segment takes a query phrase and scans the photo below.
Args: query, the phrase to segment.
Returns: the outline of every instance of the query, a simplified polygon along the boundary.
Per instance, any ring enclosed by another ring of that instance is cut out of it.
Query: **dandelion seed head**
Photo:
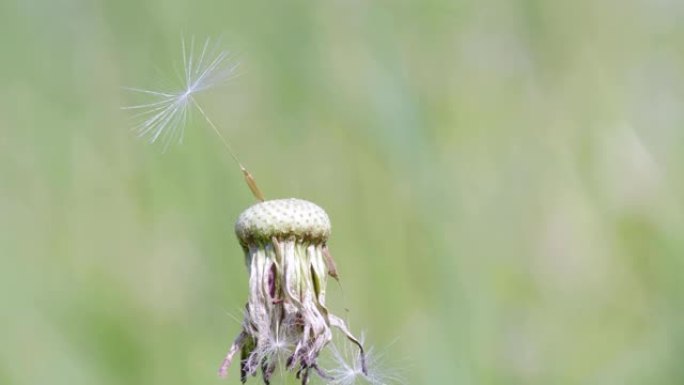
[[[327,381],[334,380],[319,366],[318,359],[333,338],[333,330],[337,330],[357,347],[360,353],[359,360],[363,372],[363,346],[349,331],[346,322],[327,309],[325,302],[327,278],[330,273],[329,266],[325,263],[328,237],[330,233],[330,221],[325,211],[314,203],[297,199],[278,199],[258,203],[244,211],[238,219],[235,229],[244,251],[249,275],[249,293],[242,330],[231,346],[219,370],[219,375],[225,377],[231,363],[237,352],[241,352],[240,371],[242,381],[260,372],[264,383],[269,384],[276,370],[280,369],[281,377],[290,372],[305,385],[315,375]]]
[[[187,45],[184,39],[182,45],[182,72],[179,76],[182,84],[178,89],[161,91],[152,89],[130,88],[125,88],[144,97],[144,102],[124,107],[123,109],[134,111],[133,117],[134,121],[132,130],[140,137],[145,139],[150,143],[162,143],[164,151],[173,143],[182,143],[184,138],[184,131],[193,110],[197,110],[208,120],[206,116],[194,97],[198,93],[223,85],[229,80],[235,77],[239,62],[235,61],[229,52],[221,49],[220,45],[207,39],[201,44],[196,45],[193,37]]]

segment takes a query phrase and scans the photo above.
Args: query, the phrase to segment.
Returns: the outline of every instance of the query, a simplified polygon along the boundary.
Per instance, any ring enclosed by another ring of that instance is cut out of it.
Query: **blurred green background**
[[[232,231],[235,218],[254,201],[217,139],[199,119],[187,127],[185,144],[164,153],[129,134],[130,117],[118,107],[131,103],[122,86],[156,87],[156,79],[174,79],[182,37],[223,37],[223,45],[240,53],[243,74],[224,88],[200,96],[203,107],[230,140],[268,197],[301,197],[318,203],[330,213],[334,228],[330,244],[341,274],[343,289],[330,284],[331,309],[348,317],[354,331],[367,330],[368,342],[385,351],[390,366],[399,366],[408,384],[684,384],[684,210],[684,3],[676,1],[541,1],[264,1],[0,0],[0,384],[239,384],[237,370],[224,382],[214,374],[239,325],[229,314],[239,318],[248,290],[242,253]]]

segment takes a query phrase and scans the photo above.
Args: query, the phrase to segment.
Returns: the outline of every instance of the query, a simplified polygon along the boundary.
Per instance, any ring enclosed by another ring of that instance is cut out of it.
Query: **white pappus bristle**
[[[209,120],[200,106],[194,98],[196,94],[221,85],[235,76],[239,63],[233,59],[230,53],[208,39],[202,44],[196,46],[194,37],[187,45],[183,39],[182,48],[183,73],[181,77],[182,88],[172,90],[159,90],[136,88],[125,88],[139,94],[145,98],[145,102],[124,107],[123,109],[135,111],[134,117],[133,131],[140,137],[146,138],[149,143],[162,143],[164,151],[172,144],[183,142],[184,130],[193,109],[198,110],[205,119]]]

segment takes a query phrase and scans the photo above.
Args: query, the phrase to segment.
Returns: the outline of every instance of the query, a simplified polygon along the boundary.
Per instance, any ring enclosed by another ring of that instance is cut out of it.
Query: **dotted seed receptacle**
[[[330,219],[324,210],[316,204],[300,199],[277,199],[258,203],[245,210],[236,221],[235,232],[244,251],[249,275],[249,292],[241,332],[232,345],[219,371],[221,376],[225,376],[235,354],[240,353],[240,367],[242,382],[261,371],[263,381],[268,384],[277,366],[284,366],[286,370],[295,372],[303,385],[308,383],[311,370],[327,380],[332,379],[318,365],[317,361],[320,353],[332,339],[332,328],[339,330],[360,349],[361,363],[365,374],[364,350],[359,340],[351,334],[345,322],[327,309],[325,303],[326,283],[328,274],[337,278],[335,267],[326,244],[331,231]]]
[[[235,232],[243,248],[252,242],[261,243],[270,241],[273,236],[280,240],[292,237],[323,244],[328,238],[331,231],[331,224],[328,215],[322,208],[315,204],[305,200],[290,198],[265,201],[255,204],[244,211],[239,217],[235,226]]]

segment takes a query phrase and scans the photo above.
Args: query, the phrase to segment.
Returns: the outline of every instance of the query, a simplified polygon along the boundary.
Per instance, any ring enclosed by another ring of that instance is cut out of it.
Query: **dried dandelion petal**
[[[363,349],[360,343],[349,331],[343,320],[330,313],[325,306],[325,293],[329,264],[325,263],[329,256],[326,243],[331,231],[330,220],[325,211],[313,203],[298,199],[281,199],[261,202],[250,207],[239,216],[235,226],[235,232],[244,250],[248,269],[250,290],[241,332],[233,344],[219,372],[224,377],[235,353],[241,351],[241,375],[243,383],[249,375],[257,375],[260,369],[265,384],[269,383],[277,365],[282,365],[288,370],[295,370],[302,383],[307,384],[312,369],[324,379],[326,375],[316,364],[320,353],[332,339],[332,327],[339,329],[347,338],[359,347],[364,368]]]

